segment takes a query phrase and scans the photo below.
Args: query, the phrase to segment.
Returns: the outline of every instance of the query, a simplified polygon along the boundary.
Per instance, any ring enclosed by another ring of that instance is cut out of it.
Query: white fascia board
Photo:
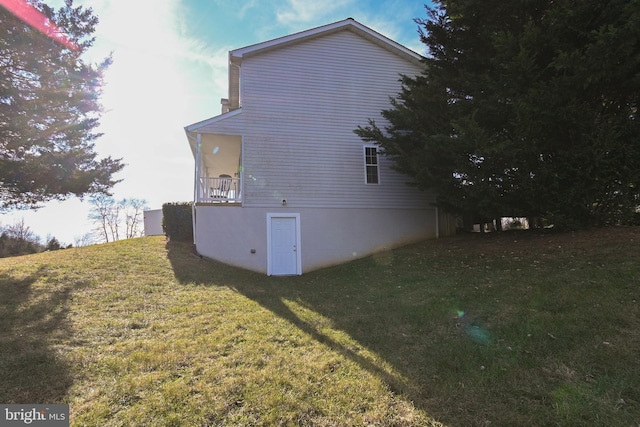
[[[377,43],[393,52],[410,60],[419,62],[423,57],[419,54],[394,41],[351,18],[293,34],[230,51],[230,61],[234,63],[239,63],[244,56],[255,54],[272,49],[287,46],[285,45],[296,43],[308,38],[314,37],[347,28]]]
[[[242,112],[241,108],[233,111],[210,118],[190,125],[184,128],[186,132],[197,132],[197,130],[205,126],[207,126],[238,115]]]
[[[190,146],[193,153],[195,157],[196,150],[198,130],[205,126],[210,125],[235,116],[241,114],[242,109],[238,109],[231,112],[223,114],[201,121],[185,127],[184,129]]]

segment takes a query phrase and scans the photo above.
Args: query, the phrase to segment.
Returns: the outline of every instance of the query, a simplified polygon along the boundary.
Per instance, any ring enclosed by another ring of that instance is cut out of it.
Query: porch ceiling
[[[240,165],[241,149],[241,136],[235,136],[212,134],[203,134],[201,138],[201,157],[204,167],[208,169],[209,173],[216,175],[223,174],[227,174],[231,176],[238,172],[238,166]]]

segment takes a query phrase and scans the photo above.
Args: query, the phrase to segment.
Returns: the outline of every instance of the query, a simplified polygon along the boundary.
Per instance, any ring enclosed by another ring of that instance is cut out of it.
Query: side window
[[[373,146],[364,146],[365,173],[365,180],[366,184],[379,184],[379,179],[378,152],[377,147]]]

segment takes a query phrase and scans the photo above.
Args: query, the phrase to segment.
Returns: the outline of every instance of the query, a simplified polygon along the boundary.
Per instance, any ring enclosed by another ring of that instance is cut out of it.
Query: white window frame
[[[364,145],[363,148],[364,173],[364,181],[366,185],[380,185],[380,161],[379,150],[376,145]],[[367,149],[374,149],[376,156],[375,155],[376,160],[376,164],[371,164],[367,163]],[[375,167],[376,173],[377,182],[368,182],[368,174],[367,172],[369,167]]]

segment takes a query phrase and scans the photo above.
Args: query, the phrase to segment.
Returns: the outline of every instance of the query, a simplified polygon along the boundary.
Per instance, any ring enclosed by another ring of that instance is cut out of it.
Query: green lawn
[[[640,227],[557,234],[526,232],[462,236],[431,241],[296,277],[268,277],[200,259],[186,245],[155,237],[0,260],[0,403],[69,403],[73,426],[431,426],[640,426]]]

